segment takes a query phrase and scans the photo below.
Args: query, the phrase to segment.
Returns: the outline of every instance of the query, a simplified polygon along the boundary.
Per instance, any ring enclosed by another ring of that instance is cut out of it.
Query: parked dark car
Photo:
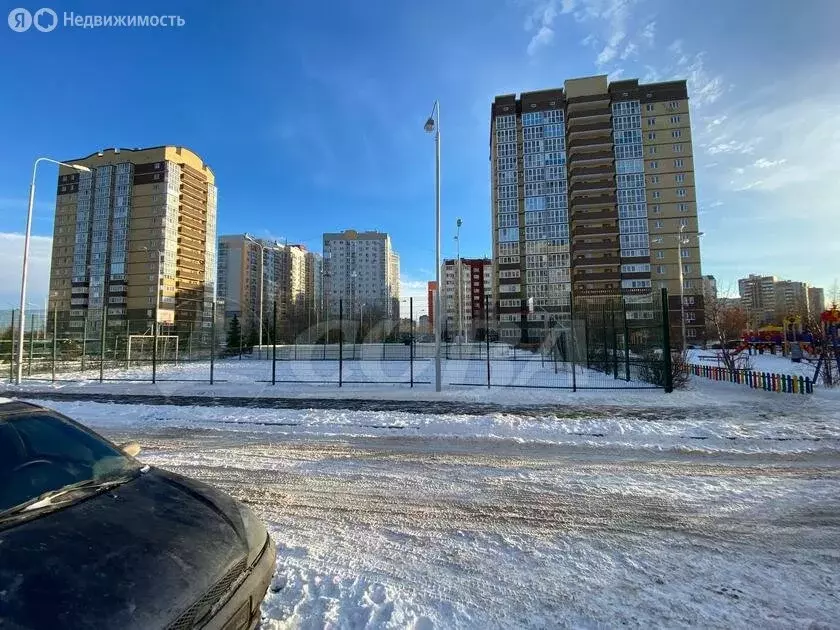
[[[118,446],[55,411],[27,403],[9,401],[0,403],[0,629],[181,629],[194,628],[237,630],[257,627],[260,621],[260,606],[275,568],[275,547],[265,528],[248,507],[206,484],[142,464],[133,457],[140,451],[136,441]]]

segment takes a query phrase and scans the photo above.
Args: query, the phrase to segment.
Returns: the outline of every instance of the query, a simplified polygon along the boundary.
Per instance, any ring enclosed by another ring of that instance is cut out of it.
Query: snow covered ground
[[[141,460],[210,482],[252,505],[269,526],[278,544],[278,571],[262,607],[266,629],[355,629],[689,627],[831,628],[840,616],[840,413],[829,398],[778,396],[717,383],[670,396],[655,392],[592,392],[589,401],[567,396],[580,404],[552,413],[471,415],[330,410],[155,406],[43,401],[118,440],[139,439],[144,449]]]
[[[789,357],[784,357],[778,354],[774,355],[768,353],[748,355],[743,351],[740,356],[744,359],[749,361],[752,370],[787,375],[808,377],[813,379],[816,365],[804,360],[799,363],[792,362]],[[718,360],[719,350],[689,350],[689,363],[700,365],[723,366],[722,362]]]

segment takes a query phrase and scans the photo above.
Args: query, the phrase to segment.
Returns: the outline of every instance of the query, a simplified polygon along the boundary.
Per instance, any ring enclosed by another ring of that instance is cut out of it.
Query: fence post
[[[629,340],[629,326],[627,318],[627,302],[622,297],[623,315],[624,343],[625,365],[625,379],[628,383],[630,380],[630,363]]]
[[[485,340],[487,359],[486,357],[487,375],[487,385],[489,390],[491,384],[491,372],[490,349],[489,311],[489,295],[485,293]]]
[[[668,301],[668,294],[667,289],[663,287],[661,290],[661,306],[663,321],[662,327],[663,347],[663,361],[665,393],[673,393],[673,380],[670,347],[670,329]]]
[[[615,317],[615,302],[611,299],[610,302],[612,313],[612,334],[613,356],[613,366],[614,380],[618,380],[618,366],[617,343],[617,333]]]
[[[572,391],[576,393],[576,359],[577,349],[574,310],[574,298],[571,290],[569,295],[570,301],[570,323],[571,339],[570,343],[571,347],[572,369]]]
[[[340,324],[339,333],[339,375],[338,384],[340,388],[342,387],[343,369],[343,341],[344,337],[343,316],[343,299],[339,299],[339,326]]]
[[[10,364],[9,379],[10,384],[14,382],[14,378],[15,348],[15,322],[16,310],[13,308],[11,318],[11,330],[10,351],[9,360]]]
[[[157,303],[154,311],[153,332],[152,366],[152,384],[156,383],[157,357],[157,352],[159,328],[158,319],[159,315]],[[191,342],[191,334],[189,339]]]
[[[805,393],[809,394],[813,393],[813,384],[809,377],[805,377]]]
[[[584,305],[584,316],[585,350],[586,356],[585,360],[587,369],[591,368],[590,360],[589,343],[589,332],[588,309],[588,300]]]
[[[216,301],[214,298],[211,308],[211,331],[210,354],[210,384],[213,385],[214,383],[215,355],[216,341]],[[240,344],[241,342],[241,333],[240,335]]]
[[[107,309],[103,305],[101,320],[100,343],[100,368],[99,381],[101,384],[104,380],[105,345],[107,313]]]
[[[52,382],[54,383],[56,379],[56,370],[57,348],[57,308],[54,308],[53,325],[53,332],[52,355],[52,368],[51,372]]]
[[[32,313],[31,316],[30,332],[29,349],[29,358],[28,365],[27,374],[30,378],[32,375],[32,367],[34,351],[34,337],[35,317],[35,313]]]
[[[414,331],[413,308],[413,297],[409,297],[410,319],[410,387],[413,388],[413,381],[414,373],[413,369],[414,355]]]
[[[276,385],[276,355],[277,321],[277,317],[276,300],[273,301],[273,319],[272,342],[272,385]]]

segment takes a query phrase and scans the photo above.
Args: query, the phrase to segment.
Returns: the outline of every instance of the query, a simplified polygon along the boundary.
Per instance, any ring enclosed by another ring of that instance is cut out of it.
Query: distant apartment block
[[[809,312],[813,315],[818,316],[826,310],[825,292],[823,288],[809,287],[807,291],[808,297]]]
[[[339,233],[327,233],[323,235],[324,290],[328,313],[334,317],[338,316],[340,303],[345,318],[360,318],[363,313],[375,313],[380,317],[397,321],[399,317],[400,280],[399,275],[399,255],[394,251],[389,234],[372,231],[362,232],[346,230]]]
[[[278,322],[286,322],[290,317],[305,314],[305,309],[315,305],[314,299],[308,299],[308,272],[307,265],[308,253],[302,245],[289,245],[262,239],[258,239],[242,234],[221,236],[219,240],[219,258],[218,262],[219,296],[224,299],[225,319],[237,316],[243,331],[259,331],[260,307],[262,301],[263,338],[273,325],[274,307],[276,303]]]
[[[776,293],[775,289],[776,277],[751,274],[746,278],[738,279],[738,290],[742,308],[749,314],[751,325],[755,327],[769,323],[774,320],[776,312]]]
[[[467,341],[475,340],[478,329],[496,329],[495,314],[495,302],[493,292],[493,262],[487,258],[475,259],[460,258],[460,273],[458,259],[448,259],[443,262],[441,272],[443,285],[441,309],[443,315],[442,330],[445,337],[455,339],[460,335]]]
[[[787,280],[776,281],[774,286],[776,314],[778,318],[790,315],[807,315],[809,309],[808,292],[808,287],[807,283]]]
[[[322,255],[314,252],[306,252],[306,277],[305,298],[310,308],[319,313],[325,312],[325,306],[323,302],[323,282],[324,268]]]
[[[212,307],[216,292],[216,233],[217,193],[212,170],[192,150],[175,146],[161,146],[142,149],[111,148],[83,157],[64,161],[89,167],[90,173],[59,167],[50,280],[49,309],[59,310],[59,326],[81,331],[87,320],[98,320],[105,314],[108,327],[137,334],[150,333],[156,316],[165,333],[209,330],[212,320]]]
[[[633,79],[609,82],[605,76],[566,80],[563,88],[496,97],[492,105],[490,134],[493,255],[496,266],[494,283],[501,340],[540,339],[546,317],[562,322],[570,313],[570,296],[622,294],[627,301],[652,304],[650,310],[640,308],[632,314],[641,319],[654,317],[651,291],[667,288],[670,296],[669,311],[673,338],[678,338],[680,329],[680,293],[684,291],[687,338],[700,336],[705,326],[689,105],[685,80],[644,85]],[[535,310],[529,314],[525,307],[528,298],[534,298]]]
[[[701,279],[703,296],[705,305],[718,298],[718,294],[716,278],[712,275],[704,275]]]
[[[437,281],[427,281],[427,312],[429,320],[429,326],[431,327],[431,331],[434,332],[435,312],[435,296],[437,292],[437,288],[438,284]]]

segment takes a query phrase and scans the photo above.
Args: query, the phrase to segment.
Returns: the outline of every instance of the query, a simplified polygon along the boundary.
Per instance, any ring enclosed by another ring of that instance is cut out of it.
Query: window
[[[508,199],[517,197],[517,185],[504,185],[498,187],[498,199]]]
[[[497,170],[511,170],[516,169],[516,156],[506,156],[504,157],[497,157]],[[527,161],[526,164],[527,167]]]
[[[682,148],[684,146],[681,144],[674,144],[672,148],[673,150],[673,152],[678,153],[682,152]]]
[[[524,167],[529,168],[539,167],[543,166],[543,153],[534,153],[532,154],[528,154],[524,156]]]
[[[650,263],[640,263],[638,264],[625,264],[621,265],[621,273],[641,273],[650,272]]]
[[[670,101],[668,104],[668,108],[672,110],[680,108],[679,107],[679,102],[677,101]]]
[[[678,206],[678,210],[681,212],[688,212],[689,207],[687,203],[679,203]]]
[[[646,106],[646,112],[653,112],[655,109],[655,104],[653,103],[647,103]]]
[[[680,129],[676,129],[671,131],[672,138],[680,138],[681,136],[681,131]]]
[[[523,151],[525,154],[532,153],[539,153],[543,151],[543,145],[541,140],[526,140],[523,145]]]
[[[525,181],[530,182],[541,181],[545,179],[545,174],[543,168],[529,168],[525,170]]]
[[[675,159],[674,162],[674,167],[677,168],[682,168],[684,165],[684,160],[680,158],[681,159]]]
[[[684,218],[682,218],[679,222],[681,227],[688,227],[688,219]]]
[[[497,171],[497,184],[500,185],[517,184],[517,172],[514,170],[507,170],[505,171]]]
[[[652,155],[656,154],[656,148],[655,146],[651,146],[650,148],[649,146],[648,152],[651,156]]]
[[[518,227],[518,215],[514,213],[512,214],[500,214],[498,217],[498,227],[502,228],[513,227]]]
[[[686,190],[683,188],[678,188],[676,192],[677,196],[680,197],[685,197],[686,195]]]
[[[654,226],[657,229],[661,229],[662,227],[662,221],[660,220],[656,220]]]
[[[675,182],[679,184],[680,183],[684,183],[685,179],[685,175],[683,174],[676,174],[675,177]]]
[[[658,161],[654,160],[649,162],[649,167],[652,169],[658,169]]]
[[[651,184],[658,184],[660,180],[658,175],[653,175],[649,177],[649,179]]]
[[[523,127],[523,137],[525,141],[542,139],[543,135],[543,126],[533,126],[531,127]]]
[[[674,124],[680,123],[681,119],[682,118],[678,115],[674,115],[670,117],[670,121],[673,125]]]
[[[647,125],[650,126],[654,126],[656,121],[657,120],[653,117],[649,117],[648,119],[647,117]]]
[[[621,283],[622,288],[651,288],[651,279],[628,279],[626,280],[622,280]]]
[[[693,269],[692,265],[688,264],[684,264],[683,267],[683,272],[686,274],[692,273],[692,269]]]
[[[614,116],[631,115],[640,113],[640,102],[636,100],[630,101],[620,101],[612,103],[612,112]]]
[[[648,132],[647,137],[648,140],[655,140],[656,136],[656,133],[654,132]]]
[[[666,270],[665,266],[663,265],[658,265],[657,268],[657,273],[661,275],[665,274]],[[657,259],[662,257],[657,255]],[[658,254],[662,252],[657,252],[657,254]]]
[[[654,204],[652,207],[652,211],[654,214],[658,214],[661,213],[661,206],[658,204]]]
[[[660,191],[656,190],[652,192],[652,198],[655,199],[660,199],[661,195]]]
[[[627,116],[616,116],[613,120],[613,128],[617,130],[632,129],[638,129],[641,125],[641,120],[639,115],[631,115]]]
[[[542,112],[527,112],[522,114],[522,122],[523,126],[528,126],[541,125],[543,122],[543,117]]]
[[[502,129],[496,128],[496,139],[497,143],[512,143],[516,141],[516,129]]]
[[[644,219],[624,219],[619,221],[620,232],[623,234],[636,233],[643,233],[647,232],[647,221]]]
[[[499,213],[508,212],[516,212],[518,209],[518,201],[515,199],[497,199],[497,209]]]
[[[614,151],[616,160],[639,158],[641,158],[643,154],[643,149],[640,143],[633,143],[635,144],[621,145],[616,145]]]
[[[660,259],[660,260],[665,258],[665,252],[662,250],[657,250],[655,256],[656,259]]]
[[[504,144],[497,144],[496,150],[498,157],[516,157],[516,143],[506,143]]]
[[[681,252],[681,257],[684,258],[690,258],[690,249],[682,249]]]

